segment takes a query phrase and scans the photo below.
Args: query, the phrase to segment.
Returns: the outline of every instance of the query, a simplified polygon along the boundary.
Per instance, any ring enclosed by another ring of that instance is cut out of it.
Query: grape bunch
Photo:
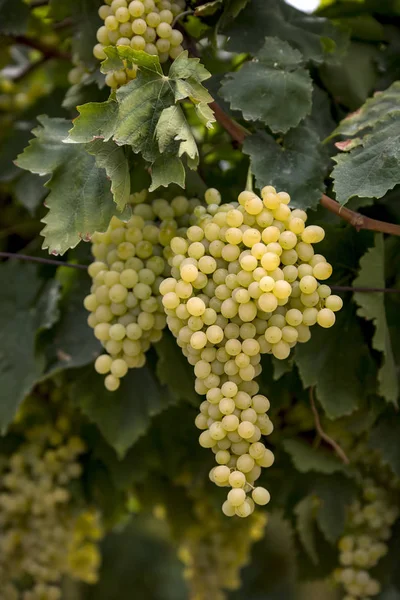
[[[46,411],[60,390],[55,389],[48,395],[28,398],[24,405],[32,403],[21,427],[17,427],[15,432],[23,437],[22,444],[10,455],[0,454],[0,577],[1,597],[5,600],[59,600],[61,596],[61,580],[66,575],[88,583],[96,582],[100,559],[97,543],[103,535],[99,515],[74,497],[69,486],[81,477],[82,471],[80,457],[85,451],[85,444],[78,436],[72,435],[70,418],[59,410],[50,418]],[[39,422],[32,426],[32,420]]]
[[[226,596],[224,590],[234,590],[240,587],[240,571],[249,562],[252,545],[263,537],[267,521],[267,515],[263,513],[254,513],[248,519],[227,523],[220,511],[215,509],[204,491],[202,497],[197,499],[194,505],[195,521],[184,533],[179,545],[178,556],[185,566],[184,576],[188,583],[191,600],[224,600]]]
[[[218,190],[208,190],[205,197],[208,208],[198,207],[196,211],[198,223],[188,228],[186,235],[171,239],[171,276],[160,284],[168,326],[195,372],[197,393],[207,396],[196,419],[196,426],[202,430],[199,440],[201,446],[211,448],[218,464],[210,473],[210,477],[217,485],[231,487],[222,511],[228,516],[246,517],[254,511],[254,503],[264,505],[270,501],[269,491],[254,484],[261,474],[261,467],[270,467],[274,460],[272,452],[260,441],[262,436],[272,434],[273,426],[267,414],[270,404],[267,398],[259,393],[259,387],[255,379],[261,372],[260,360],[263,353],[271,353],[278,359],[285,359],[297,342],[306,342],[310,336],[309,326],[317,323],[323,327],[331,327],[335,321],[334,311],[341,309],[342,302],[339,297],[331,295],[329,287],[318,282],[331,276],[332,268],[322,255],[315,255],[312,244],[322,240],[324,236],[323,228],[305,225],[307,217],[305,211],[289,209],[290,196],[267,185],[262,191],[262,198],[249,191],[241,192],[237,203],[220,205],[221,199]]]
[[[178,231],[184,234],[192,211],[199,201],[178,196],[170,203],[163,199],[155,199],[151,204],[139,203],[134,206],[132,216],[126,224],[114,216],[106,232],[93,234],[92,249],[95,260],[89,267],[89,274],[93,280],[90,294],[84,299],[84,306],[91,313],[88,319],[89,326],[93,328],[95,337],[100,340],[107,353],[100,355],[95,362],[96,372],[106,375],[105,386],[110,392],[119,389],[121,378],[125,376],[129,368],[139,368],[145,364],[145,354],[151,344],[160,340],[166,322],[159,287],[169,270],[168,262],[165,258],[170,241]],[[133,202],[143,199],[139,196],[131,197]]]
[[[173,28],[173,19],[185,10],[185,0],[177,0],[171,2],[164,0],[134,0],[130,2],[126,0],[106,0],[106,4],[99,8],[99,16],[105,23],[97,31],[98,44],[94,46],[93,54],[97,59],[103,60],[107,57],[103,48],[109,45],[118,46],[129,46],[135,50],[143,51],[149,54],[158,56],[161,63],[165,63],[170,59],[174,60],[183,50],[182,44],[183,36],[179,30]],[[136,67],[106,74],[106,84],[113,89],[136,77]]]
[[[356,462],[359,458],[362,477],[362,483],[360,487],[360,496],[349,508],[346,526],[345,535],[341,537],[338,543],[340,567],[334,571],[334,580],[343,586],[345,593],[343,600],[369,600],[380,593],[381,589],[380,582],[369,573],[387,553],[388,549],[387,542],[391,536],[391,529],[399,517],[399,495],[400,481],[381,460],[362,444],[355,451],[353,457]]]

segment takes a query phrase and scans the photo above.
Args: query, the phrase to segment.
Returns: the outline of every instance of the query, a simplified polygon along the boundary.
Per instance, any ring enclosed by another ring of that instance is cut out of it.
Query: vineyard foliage
[[[398,0],[323,0],[314,14],[308,14],[278,0],[11,0],[0,0],[0,596],[6,600],[125,600],[133,595],[140,600],[400,600],[400,404],[400,9]]]

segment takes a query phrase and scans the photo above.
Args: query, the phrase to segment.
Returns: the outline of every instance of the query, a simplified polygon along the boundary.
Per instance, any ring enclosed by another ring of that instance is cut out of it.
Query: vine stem
[[[380,293],[400,293],[400,289],[390,288],[365,287],[340,286],[331,285],[330,288],[334,291],[343,291],[371,293],[371,292]]]
[[[315,424],[316,429],[321,438],[328,444],[332,447],[344,464],[350,464],[350,461],[346,454],[339,444],[324,431],[322,427],[318,411],[315,404],[314,393],[314,388],[310,387],[309,395],[311,408],[314,416]]]
[[[8,252],[0,252],[0,258],[9,258],[44,264],[52,265],[57,267],[62,266],[83,270],[87,270],[88,268],[86,265],[70,263],[41,257],[36,257],[23,254],[14,253]]]
[[[61,51],[55,48],[46,45],[37,40],[35,40],[26,36],[15,36],[13,39],[16,44],[26,45],[27,46],[40,51],[45,59],[58,58],[68,60],[72,59],[69,53]]]
[[[335,214],[349,223],[358,230],[364,229],[374,231],[400,236],[400,225],[393,224],[384,222],[370,218],[349,209],[341,206],[338,202],[324,194],[320,201],[321,205],[331,212]],[[229,117],[218,104],[214,101],[210,105],[214,112],[216,119],[221,125],[237,143],[242,144],[249,132],[239,124]]]

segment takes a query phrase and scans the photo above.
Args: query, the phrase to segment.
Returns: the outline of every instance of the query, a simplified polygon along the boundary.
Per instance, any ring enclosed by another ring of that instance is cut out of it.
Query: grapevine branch
[[[393,224],[384,222],[370,218],[349,209],[341,206],[338,202],[324,194],[320,201],[321,205],[331,212],[342,218],[353,226],[358,230],[363,229],[380,232],[400,236],[400,225]],[[243,144],[245,137],[250,133],[239,124],[228,116],[218,104],[214,101],[210,105],[214,112],[216,119],[221,125],[238,144]]]
[[[14,253],[8,252],[0,252],[0,258],[10,258],[22,260],[30,262],[34,262],[38,263],[51,265],[56,266],[63,266],[82,270],[86,270],[89,268],[85,265],[77,264],[65,262],[57,260],[40,257],[36,257],[23,254]]]
[[[72,59],[69,53],[58,50],[57,48],[51,47],[42,43],[38,40],[35,40],[26,36],[16,36],[12,39],[14,39],[15,43],[28,46],[29,47],[37,50],[42,53],[42,54],[45,59],[58,58],[68,60]]]
[[[314,393],[314,388],[310,386],[310,403],[312,411],[314,416],[315,424],[316,429],[321,438],[334,449],[336,453],[343,462],[343,463],[348,464],[350,463],[349,459],[344,451],[339,444],[324,431],[322,427],[318,411],[315,404]]]

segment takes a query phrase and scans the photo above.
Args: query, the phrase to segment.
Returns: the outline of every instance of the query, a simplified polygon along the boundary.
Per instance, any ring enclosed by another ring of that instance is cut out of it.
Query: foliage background
[[[116,209],[102,179],[94,181],[89,200],[89,221],[79,222],[81,176],[77,163],[95,160],[82,143],[62,144],[79,104],[107,101],[108,94],[92,52],[98,21],[98,0],[52,0],[33,10],[21,0],[1,0],[0,5],[0,65],[3,75],[15,82],[11,105],[3,92],[0,116],[0,250],[44,257],[40,232],[43,217],[50,231],[44,247],[64,252],[59,266],[29,264],[14,260],[1,263],[0,316],[0,425],[4,434],[19,405],[40,380],[66,376],[66,393],[81,415],[83,430],[89,445],[86,491],[117,528],[104,542],[104,564],[100,583],[93,589],[66,584],[66,599],[128,598],[134,588],[138,598],[182,600],[188,596],[170,530],[150,516],[155,503],[169,506],[173,531],[182,528],[191,511],[183,488],[177,482],[182,472],[207,474],[209,456],[199,448],[193,422],[199,400],[193,390],[193,373],[168,333],[148,354],[148,366],[129,373],[119,391],[111,395],[91,366],[100,349],[88,328],[82,301],[91,283],[85,271],[61,266],[63,261],[87,266],[91,247],[78,239],[103,224]],[[200,159],[198,172],[186,170],[187,195],[201,194],[205,184],[219,188],[227,202],[244,188],[249,159],[259,188],[269,182],[292,194],[295,205],[308,209],[310,222],[321,224],[328,232],[320,250],[334,266],[332,285],[399,289],[399,237],[355,228],[318,204],[323,192],[369,217],[400,224],[399,83],[400,11],[397,1],[325,2],[316,16],[306,17],[278,0],[230,0],[214,3],[199,16],[190,15],[182,21],[188,48],[197,53],[213,77],[204,83],[223,110],[250,130],[242,150],[218,122],[211,130],[200,123],[191,105],[184,103],[186,116],[195,133]],[[309,400],[310,386],[314,389],[324,426],[336,439],[369,435],[369,446],[380,450],[396,475],[400,476],[400,420],[397,412],[400,352],[399,294],[350,291],[341,291],[345,305],[333,330],[315,330],[311,340],[283,362],[263,356],[262,392],[270,397],[275,431],[271,439],[277,461],[264,477],[272,496],[267,536],[253,548],[252,563],[243,572],[243,588],[228,597],[250,600],[275,600],[328,595],[331,591],[310,588],[305,582],[323,580],[338,562],[335,544],[343,529],[346,506],[355,493],[351,473],[318,438]],[[399,527],[391,540],[391,551],[380,567],[384,588],[379,600],[400,599],[398,564]],[[14,161],[28,145],[33,128],[48,123],[43,115],[65,119],[49,150],[45,139],[37,154],[24,154],[20,169]],[[130,156],[130,179],[133,193],[151,184],[141,158]],[[80,83],[71,87],[68,81],[72,55],[91,73]],[[363,109],[359,120],[341,122],[375,92],[389,89],[378,103]],[[302,509],[315,496],[322,500],[320,509],[313,515]],[[225,52],[217,48],[217,33],[229,36]],[[109,207],[99,225],[97,203]],[[78,214],[77,225],[65,227],[70,213]],[[339,151],[334,142],[351,138],[351,143]],[[155,192],[170,197],[174,188]],[[259,94],[268,94],[269,102],[260,103]],[[211,484],[205,483],[207,494],[215,494]],[[330,136],[341,121],[338,138]],[[258,62],[248,62],[250,55],[258,55]]]

